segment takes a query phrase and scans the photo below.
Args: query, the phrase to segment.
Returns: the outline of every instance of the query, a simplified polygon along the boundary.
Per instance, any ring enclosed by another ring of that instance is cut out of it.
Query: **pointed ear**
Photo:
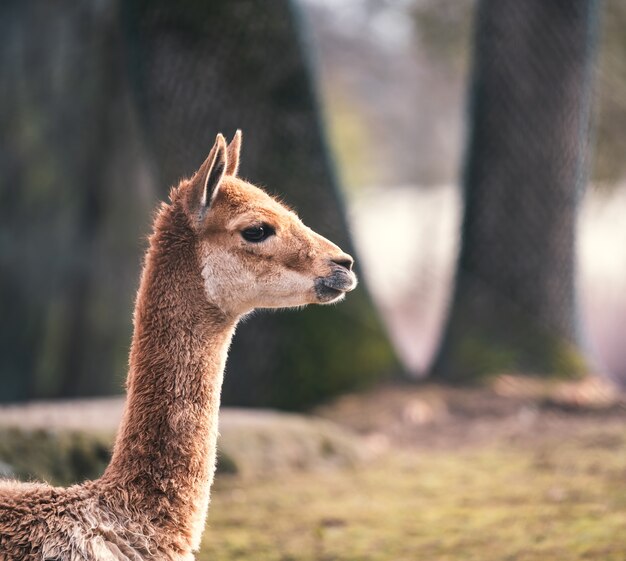
[[[241,147],[242,135],[241,130],[238,129],[235,134],[233,138],[228,146],[228,151],[227,155],[228,159],[228,164],[226,170],[226,175],[232,176],[236,176],[238,172],[239,164],[240,151]]]
[[[227,145],[223,134],[218,134],[214,145],[207,158],[198,171],[203,187],[200,201],[201,209],[209,208],[219,189],[220,183],[224,175],[228,165]]]

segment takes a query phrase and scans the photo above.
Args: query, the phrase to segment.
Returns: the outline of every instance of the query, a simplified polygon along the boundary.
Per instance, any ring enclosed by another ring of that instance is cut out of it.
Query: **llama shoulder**
[[[65,489],[57,488],[45,484],[8,481],[0,481],[0,561],[145,561],[192,561],[193,557],[178,556],[170,551],[164,551],[158,535],[145,516],[133,511],[132,505],[126,504],[117,497],[111,501],[110,489],[100,488],[95,481]],[[110,509],[111,502],[118,504]]]

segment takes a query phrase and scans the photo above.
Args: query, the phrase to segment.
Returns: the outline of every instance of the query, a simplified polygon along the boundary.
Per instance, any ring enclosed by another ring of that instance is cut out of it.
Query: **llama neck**
[[[102,479],[128,491],[134,512],[149,513],[151,523],[164,529],[178,548],[196,548],[204,525],[215,466],[220,394],[226,357],[236,321],[227,319],[207,301],[199,271],[193,237],[183,225],[156,228],[146,260],[135,309],[135,326],[130,358],[127,405],[110,464]]]

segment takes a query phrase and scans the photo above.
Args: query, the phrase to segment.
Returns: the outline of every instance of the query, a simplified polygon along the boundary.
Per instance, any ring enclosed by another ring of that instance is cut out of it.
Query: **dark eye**
[[[263,225],[247,228],[241,232],[243,238],[250,242],[260,242],[275,234],[275,230],[270,226],[265,224]]]

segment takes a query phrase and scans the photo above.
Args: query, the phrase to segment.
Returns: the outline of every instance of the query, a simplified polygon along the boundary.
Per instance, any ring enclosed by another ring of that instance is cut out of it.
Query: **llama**
[[[278,308],[338,302],[357,285],[350,256],[303,224],[296,214],[255,186],[237,177],[242,133],[238,131],[229,145],[220,133],[208,157],[196,173],[171,190],[169,203],[162,203],[155,218],[136,300],[127,385],[127,404],[109,465],[100,479],[62,489],[41,483],[0,482],[0,561],[166,561],[193,561],[204,528],[215,467],[219,400],[227,351],[238,320],[256,308]]]

